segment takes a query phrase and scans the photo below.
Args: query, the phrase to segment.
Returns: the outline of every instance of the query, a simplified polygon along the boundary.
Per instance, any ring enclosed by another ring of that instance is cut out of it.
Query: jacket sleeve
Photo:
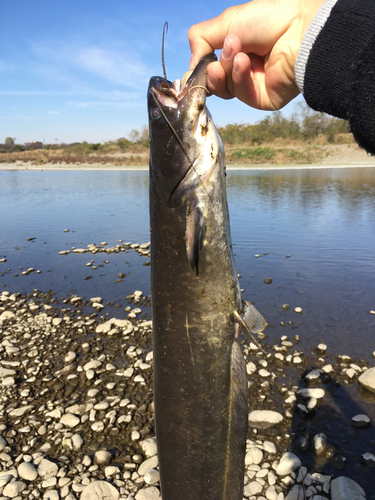
[[[372,154],[375,154],[375,0],[327,0],[313,22],[305,36],[298,55],[295,70],[297,83],[309,106],[316,110],[349,120],[351,130],[358,144]]]

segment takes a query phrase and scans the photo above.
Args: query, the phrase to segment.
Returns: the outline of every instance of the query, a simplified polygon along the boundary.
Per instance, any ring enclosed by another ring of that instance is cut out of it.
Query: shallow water
[[[327,363],[340,354],[350,355],[361,364],[362,359],[374,366],[375,336],[375,316],[367,312],[375,309],[375,168],[263,171],[228,171],[228,196],[235,257],[244,299],[253,301],[269,323],[265,343],[271,345],[283,335],[299,335],[301,340],[296,349],[307,351],[323,340],[328,346]],[[109,247],[115,246],[118,241],[144,243],[149,241],[148,200],[148,172],[112,171],[0,171],[1,196],[0,201],[0,259],[6,255],[7,263],[0,263],[0,290],[29,293],[35,288],[42,291],[53,290],[58,298],[76,294],[88,298],[101,295],[106,306],[102,313],[119,318],[125,317],[126,295],[141,289],[146,296],[150,294],[148,257],[142,257],[132,249],[116,254],[97,253],[59,255],[59,251],[85,247],[91,243],[107,242]],[[351,462],[359,464],[362,452],[375,450],[373,442],[369,445],[371,431],[353,431],[348,422],[355,414],[365,413],[375,422],[375,398],[358,390],[358,382],[337,388],[325,386],[327,411],[318,413],[318,422],[312,421],[312,432],[326,431],[331,439],[356,456]],[[345,470],[344,474],[358,480],[373,492],[375,480],[359,465],[357,469]],[[303,384],[290,368],[285,368],[283,375],[291,380],[291,385]],[[337,406],[342,417],[342,423],[331,422],[331,406]],[[24,276],[20,273],[31,266],[42,273]],[[326,464],[324,470],[337,475],[338,471]],[[297,306],[303,307],[299,316],[292,310]],[[97,270],[85,265],[93,259]],[[290,310],[282,311],[282,304],[290,304]],[[118,273],[127,274],[123,280],[118,279]],[[263,283],[266,278],[272,278],[272,284]]]
[[[291,326],[281,327],[280,322],[293,321],[293,334],[300,334],[302,349],[323,340],[335,352],[371,360],[375,345],[375,316],[367,312],[375,307],[375,168],[307,169],[275,171],[228,171],[228,196],[231,220],[232,238],[245,299],[254,301],[273,329],[267,329],[269,340],[290,333]],[[122,303],[126,295],[139,289],[149,296],[149,267],[143,265],[149,260],[132,251],[118,254],[72,254],[61,256],[59,251],[106,241],[110,247],[116,245],[118,240],[141,243],[149,241],[148,203],[148,172],[127,171],[0,171],[0,210],[2,215],[0,239],[0,257],[7,256],[7,263],[0,263],[0,286],[11,291],[52,290],[59,296],[66,296],[70,293],[86,296],[102,296],[105,302]],[[20,272],[31,267],[42,270],[23,277]],[[93,270],[85,265],[92,260],[103,266]],[[297,305],[303,308],[302,316],[298,316],[292,311]],[[117,273],[126,273],[124,281],[118,283]],[[283,313],[281,306],[287,302],[291,309]],[[264,278],[272,278],[272,284],[264,284]]]

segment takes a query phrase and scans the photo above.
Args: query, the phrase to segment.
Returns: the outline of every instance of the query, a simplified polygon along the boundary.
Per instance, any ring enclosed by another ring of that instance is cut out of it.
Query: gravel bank
[[[152,323],[138,318],[148,300],[139,290],[128,296],[127,318],[123,319],[99,316],[101,297],[84,298],[76,296],[58,300],[52,292],[43,293],[35,289],[32,294],[3,292],[0,296],[0,380],[0,499],[93,499],[152,500],[160,498],[158,465],[153,423],[152,380]],[[242,340],[249,378],[250,408],[244,498],[254,500],[313,500],[366,498],[364,489],[375,465],[375,444],[369,416],[361,414],[353,415],[349,421],[343,416],[335,398],[335,388],[355,384],[371,398],[371,391],[375,391],[374,372],[365,361],[339,356],[332,362],[325,344],[314,347],[308,354],[298,350],[298,337],[284,336],[270,346],[262,339],[264,353],[254,344]],[[360,457],[350,452],[350,443],[335,443],[327,420],[346,428],[350,437],[356,440],[356,433],[367,433],[367,446]],[[290,382],[297,373],[300,386]],[[89,307],[93,313],[82,313]]]

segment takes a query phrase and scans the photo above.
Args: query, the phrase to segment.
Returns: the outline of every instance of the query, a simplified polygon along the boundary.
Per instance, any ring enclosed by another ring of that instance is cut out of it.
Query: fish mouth
[[[165,107],[174,109],[178,108],[181,101],[186,101],[191,96],[195,94],[195,98],[197,98],[197,94],[202,94],[204,101],[208,93],[207,85],[206,70],[207,66],[212,62],[217,61],[216,55],[212,53],[202,57],[197,65],[186,81],[177,79],[173,83],[163,78],[153,78],[150,83],[150,90],[157,104]],[[198,92],[191,92],[196,89]]]

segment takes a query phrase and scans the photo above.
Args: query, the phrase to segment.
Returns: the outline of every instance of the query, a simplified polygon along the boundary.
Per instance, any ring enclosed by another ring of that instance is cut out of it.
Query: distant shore
[[[0,170],[21,171],[42,171],[46,170],[57,171],[75,171],[79,170],[96,171],[148,171],[149,167],[145,165],[135,166],[115,166],[112,164],[100,164],[96,165],[90,164],[74,164],[58,165],[51,163],[46,163],[42,165],[34,165],[27,163],[12,163],[8,164],[4,163],[0,163]],[[304,169],[320,169],[343,168],[358,168],[375,167],[375,158],[372,162],[348,163],[341,163],[293,164],[231,164],[227,165],[227,170],[281,170]]]

